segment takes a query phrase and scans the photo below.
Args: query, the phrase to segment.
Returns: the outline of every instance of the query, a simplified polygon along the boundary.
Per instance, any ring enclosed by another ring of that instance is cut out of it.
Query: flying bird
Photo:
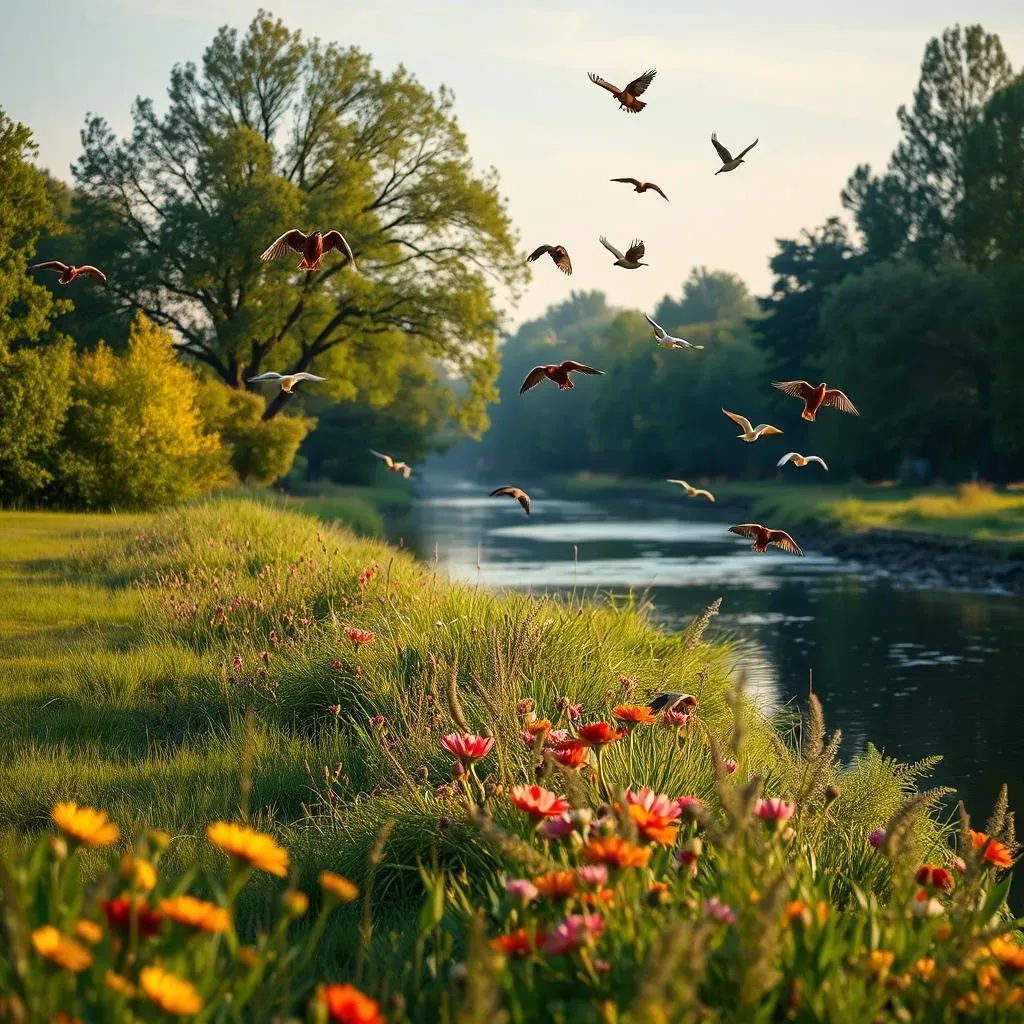
[[[777,467],[781,467],[788,462],[792,462],[796,466],[801,468],[805,467],[811,462],[816,462],[821,465],[823,469],[827,471],[828,467],[822,458],[816,455],[806,456],[796,452],[789,452],[782,457],[777,463]]]
[[[625,255],[609,243],[605,236],[600,236],[599,241],[616,259],[613,265],[632,270],[648,264],[640,262],[645,254],[645,246],[642,240],[634,240]]]
[[[655,69],[649,69],[640,76],[632,81],[622,90],[595,74],[589,73],[588,77],[595,84],[609,91],[619,103],[621,109],[636,113],[640,112],[647,104],[637,98],[647,90],[657,73]]]
[[[61,285],[67,285],[73,282],[78,276],[89,276],[94,277],[106,284],[107,276],[97,268],[91,265],[75,266],[66,264],[57,260],[52,260],[33,265],[31,269],[47,269],[56,271],[60,275],[57,283]]]
[[[762,437],[783,434],[782,430],[770,424],[763,424],[753,427],[748,419],[738,414],[729,411],[722,408],[722,412],[740,426],[743,432],[736,437],[747,442],[753,442]]]
[[[668,335],[666,331],[655,321],[649,316],[644,314],[645,318],[653,329],[655,340],[660,347],[667,349],[684,349],[703,350],[705,346],[693,344],[679,337]]]
[[[572,275],[572,267],[569,255],[565,247],[561,245],[552,245],[546,244],[538,247],[527,257],[527,262],[532,262],[536,260],[541,256],[548,253],[555,264],[565,275]]]
[[[712,143],[722,161],[723,166],[719,170],[715,172],[717,174],[734,170],[744,161],[744,157],[750,150],[756,146],[759,140],[757,139],[738,154],[735,158],[731,155],[730,151],[719,142],[717,138],[717,134],[713,132],[711,138]]]
[[[506,495],[518,501],[528,517],[530,515],[531,507],[531,500],[528,494],[519,488],[512,486],[502,486],[489,493],[491,497],[502,495]]]
[[[301,372],[283,375],[277,372],[269,371],[254,377],[246,379],[251,383],[258,383],[271,381],[280,382],[280,390],[287,394],[292,394],[295,386],[299,381],[309,381],[322,382],[328,379],[308,372]]]
[[[815,387],[803,380],[772,383],[774,387],[786,394],[804,400],[804,408],[801,413],[801,418],[808,421],[814,421],[820,408],[835,408],[846,413],[859,416],[858,410],[842,391],[835,389],[828,389],[824,381]]]
[[[755,552],[765,553],[769,545],[774,545],[789,553],[803,557],[803,552],[790,535],[782,530],[765,528],[762,524],[748,523],[730,527],[728,531],[753,540],[752,548]]]
[[[297,229],[291,229],[280,236],[261,254],[260,259],[265,262],[278,259],[294,251],[302,256],[298,269],[311,271],[319,268],[326,253],[333,249],[343,253],[353,270],[357,270],[354,254],[346,239],[336,229],[326,232],[314,231],[308,235]]]
[[[397,462],[389,455],[377,451],[371,448],[370,453],[384,462],[388,470],[394,472],[402,473],[404,478],[408,479],[412,471],[410,466],[403,461]]]
[[[692,498],[702,496],[706,498],[711,502],[715,502],[715,497],[710,491],[703,489],[699,489],[692,486],[684,480],[672,479],[668,479],[666,482],[679,485],[685,490],[687,497]]]
[[[527,375],[520,389],[520,395],[539,384],[543,379],[547,378],[558,384],[559,390],[566,390],[574,387],[569,375],[574,372],[584,373],[590,375],[603,375],[604,371],[599,370],[574,361],[569,360],[558,364],[543,365],[534,367]]]
[[[681,706],[694,710],[698,705],[698,700],[693,694],[671,691],[662,693],[650,701],[647,706],[653,712],[664,711],[668,712],[675,711]]]
[[[623,177],[619,178],[609,179],[613,182],[630,184],[634,186],[634,191],[638,193],[642,193],[648,190],[656,192],[664,198],[668,202],[668,198],[662,190],[657,184],[650,182],[642,182],[636,178],[632,177]]]

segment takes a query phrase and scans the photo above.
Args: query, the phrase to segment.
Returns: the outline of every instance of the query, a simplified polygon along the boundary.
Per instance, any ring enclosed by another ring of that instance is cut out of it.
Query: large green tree
[[[757,306],[744,281],[737,274],[719,270],[711,271],[705,266],[693,268],[683,285],[681,299],[676,300],[666,295],[658,306],[655,317],[668,331],[694,324],[739,319],[755,315]]]
[[[210,367],[223,382],[240,389],[261,370],[311,370],[330,378],[322,393],[379,406],[395,398],[407,359],[430,361],[437,386],[450,394],[448,413],[467,431],[477,432],[486,424],[485,403],[494,397],[495,342],[500,320],[494,290],[516,290],[524,272],[494,172],[476,174],[446,88],[430,93],[403,68],[383,75],[359,49],[306,40],[261,10],[244,34],[223,27],[205,53],[201,65],[178,66],[172,71],[167,112],[161,115],[151,100],[139,99],[133,107],[134,131],[122,141],[100,117],[89,120],[83,132],[83,154],[76,166],[76,227],[88,240],[91,259],[109,274],[110,314],[135,306],[177,333],[181,351]],[[341,230],[356,252],[359,275],[333,253],[316,272],[297,272],[297,258],[267,266],[258,257],[273,239],[291,227]],[[282,409],[283,395],[267,404],[268,419]]]

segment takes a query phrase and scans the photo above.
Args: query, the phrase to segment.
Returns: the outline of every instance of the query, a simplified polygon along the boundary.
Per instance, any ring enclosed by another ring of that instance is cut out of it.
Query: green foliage
[[[745,284],[736,274],[723,271],[709,271],[706,266],[693,268],[683,287],[681,301],[676,301],[666,296],[659,305],[654,318],[669,332],[694,324],[740,320],[755,315],[756,305]]]

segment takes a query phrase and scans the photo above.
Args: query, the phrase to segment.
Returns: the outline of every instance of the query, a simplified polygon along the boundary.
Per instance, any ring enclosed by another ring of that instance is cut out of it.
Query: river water
[[[529,519],[512,499],[486,497],[493,485],[440,476],[418,481],[416,506],[390,531],[425,562],[437,557],[440,568],[454,578],[496,589],[617,594],[646,591],[663,626],[677,630],[719,596],[724,602],[712,630],[739,640],[736,668],[765,705],[779,706],[806,696],[809,674],[824,706],[827,727],[843,729],[843,757],[853,756],[870,741],[889,755],[910,761],[941,753],[943,760],[933,772],[934,783],[954,786],[981,828],[1003,781],[1009,783],[1011,806],[1024,807],[1024,749],[1021,738],[1024,692],[1020,679],[1024,649],[1024,601],[1007,596],[895,587],[880,571],[806,550],[803,560],[772,549],[760,556],[726,528],[738,520],[702,499],[659,502],[627,499],[574,501],[548,498],[540,488],[531,491],[534,505]]]

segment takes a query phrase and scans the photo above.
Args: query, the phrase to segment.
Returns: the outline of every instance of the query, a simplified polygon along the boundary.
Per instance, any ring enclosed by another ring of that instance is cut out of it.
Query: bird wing
[[[649,182],[645,183],[645,187],[650,189],[656,192],[660,195],[668,202],[668,197],[657,184]]]
[[[594,73],[588,73],[589,79],[594,83],[614,94],[619,95],[619,89],[615,86]]]
[[[94,266],[90,265],[84,265],[78,268],[78,275],[92,276],[106,283],[107,277],[104,273]]]
[[[749,433],[753,431],[750,421],[741,415],[728,411],[723,408],[721,411],[738,425],[740,426],[745,433]]]
[[[644,314],[645,318],[654,330],[656,338],[663,339],[667,337],[667,334],[663,328],[647,314]]]
[[[731,163],[732,157],[728,149],[719,142],[717,138],[717,134],[713,131],[711,138],[712,143],[723,163]]]
[[[546,244],[544,244],[537,247],[527,258],[527,262],[532,262],[536,260],[541,256],[554,250],[554,246]]]
[[[821,457],[814,455],[806,457],[806,462],[818,462],[827,472],[828,468],[825,462]]]
[[[626,183],[639,187],[641,186],[641,182],[637,179],[632,177],[625,177],[621,178],[617,178],[609,179],[613,182]]]
[[[519,488],[511,486],[502,486],[490,492],[490,496],[508,495],[520,503],[528,516],[530,513],[530,508],[531,504],[529,496]]]
[[[248,378],[248,382],[261,382],[282,380],[282,374],[273,371],[269,371],[254,377]]]
[[[327,231],[323,236],[323,246],[324,252],[334,249],[342,253],[355,270],[355,259],[354,254],[349,244],[342,234],[336,230]]]
[[[545,377],[545,366],[535,366],[527,375],[520,389],[520,395],[531,389],[541,382]]]
[[[794,452],[789,452],[784,455],[777,463],[777,467],[780,467],[792,460],[795,457],[800,453]]]
[[[635,97],[642,95],[652,83],[653,79],[657,73],[655,69],[649,69],[628,84],[624,91]]]
[[[566,372],[578,372],[590,375],[605,375],[603,371],[575,361],[569,360],[561,363],[560,368]]]
[[[307,236],[301,231],[297,229],[290,229],[275,240],[260,256],[260,261],[271,261],[286,255],[289,251],[302,252]]]
[[[296,380],[305,380],[321,382],[326,381],[327,378],[304,371],[290,375]]]
[[[705,496],[710,502],[715,503],[715,496],[709,491],[705,489],[694,489],[693,497]]]
[[[759,139],[755,139],[754,142],[749,145],[743,150],[738,154],[737,159],[741,159],[751,150],[757,145]]]
[[[531,499],[527,493],[519,490],[514,496],[523,508],[526,514],[530,516],[531,508]]]
[[[767,436],[780,435],[784,432],[782,430],[770,424],[759,424],[754,429],[754,433],[760,436]]]
[[[371,448],[369,450],[371,454],[385,462],[389,469],[394,467],[394,462],[391,456],[377,451]]]
[[[677,484],[688,490],[690,489],[690,485],[685,480],[677,479],[668,479],[666,482]]]
[[[550,249],[550,254],[552,259],[555,264],[565,275],[572,275],[572,267],[570,258],[568,253],[564,246],[558,245]]]
[[[70,268],[68,265],[58,260],[49,260],[33,265],[31,269],[50,269],[62,273]]]
[[[412,470],[408,464],[404,462],[399,462],[394,464],[394,469],[401,472],[406,480],[410,477]]]
[[[816,389],[806,381],[802,380],[795,381],[772,382],[772,386],[786,394],[806,401],[810,397],[813,395]]]
[[[605,236],[600,236],[599,240],[602,245],[619,260],[625,259],[624,258],[623,254],[609,242]]]
[[[803,557],[803,552],[797,544],[789,534],[782,530],[772,529],[767,531],[767,543],[775,545],[787,552]]]
[[[835,389],[827,389],[824,394],[821,405],[825,407],[835,408],[846,413],[859,416],[859,412],[854,405],[842,391]]]
[[[747,523],[729,527],[729,532],[751,539],[756,539],[760,532],[766,529],[759,524],[753,523]]]
[[[643,240],[634,240],[630,247],[625,254],[626,261],[636,262],[642,259],[645,254],[645,246]]]

